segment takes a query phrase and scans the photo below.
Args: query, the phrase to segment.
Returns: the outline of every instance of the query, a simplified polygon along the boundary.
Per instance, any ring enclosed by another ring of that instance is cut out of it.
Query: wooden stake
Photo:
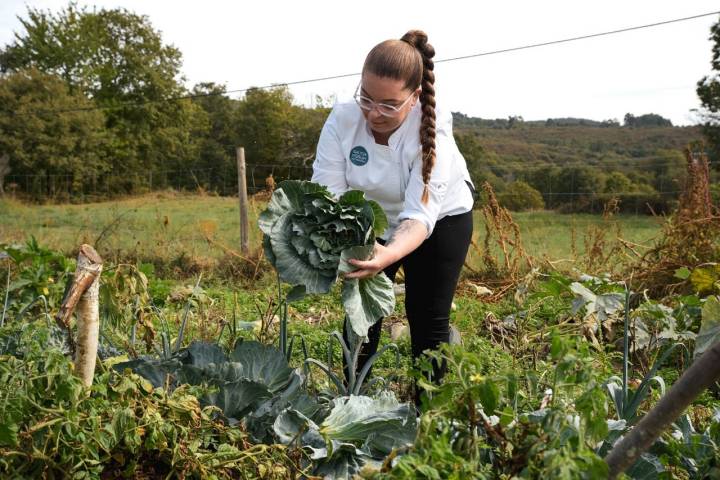
[[[248,202],[246,178],[246,169],[244,147],[237,147],[236,151],[238,178],[238,187],[240,218],[240,242],[241,252],[246,256],[249,252],[249,231],[248,208]]]

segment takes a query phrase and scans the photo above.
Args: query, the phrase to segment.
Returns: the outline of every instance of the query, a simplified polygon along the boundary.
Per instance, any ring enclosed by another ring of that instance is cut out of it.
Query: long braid
[[[419,52],[422,62],[422,74],[420,99],[422,110],[422,117],[420,131],[420,138],[422,149],[422,175],[424,186],[421,201],[426,204],[429,198],[429,183],[431,174],[436,158],[436,125],[434,77],[434,63],[432,59],[435,54],[434,48],[427,42],[428,38],[425,32],[418,30],[412,30],[403,35],[401,40],[410,44]]]

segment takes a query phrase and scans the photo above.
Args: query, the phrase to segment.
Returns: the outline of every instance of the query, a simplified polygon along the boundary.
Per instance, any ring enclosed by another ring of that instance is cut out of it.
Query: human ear
[[[413,92],[414,98],[411,103],[411,108],[414,107],[417,102],[418,102],[421,91],[421,88],[417,88],[419,89],[416,89],[414,93]]]

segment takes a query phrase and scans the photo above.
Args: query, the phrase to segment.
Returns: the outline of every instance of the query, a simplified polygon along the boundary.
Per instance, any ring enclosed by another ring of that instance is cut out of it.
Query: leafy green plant
[[[704,431],[697,431],[689,415],[685,414],[674,423],[672,433],[659,441],[654,452],[668,459],[668,463],[672,463],[685,470],[691,479],[719,478],[720,474],[720,428],[720,408],[716,408],[712,413],[708,425]]]
[[[22,322],[13,333],[18,335],[21,348],[20,356],[0,354],[0,450],[0,476],[11,478],[162,478],[184,477],[221,479],[237,478],[237,471],[243,471],[243,478],[293,478],[301,474],[297,457],[290,459],[284,447],[271,445],[249,445],[247,433],[216,421],[217,407],[202,407],[197,398],[202,392],[196,387],[182,386],[170,392],[164,389],[155,389],[150,382],[136,375],[124,375],[105,368],[97,374],[90,392],[85,391],[80,380],[74,376],[72,362],[54,346],[52,330],[41,322]],[[5,337],[12,332],[2,331],[0,337]]]
[[[325,187],[311,182],[283,181],[274,192],[268,207],[259,217],[258,224],[264,235],[263,242],[267,258],[277,271],[279,279],[293,286],[285,299],[280,325],[280,349],[287,351],[287,303],[300,299],[307,293],[327,293],[340,275],[354,271],[349,259],[366,259],[372,254],[376,235],[381,234],[388,222],[380,206],[375,202],[366,200],[361,191],[349,191],[336,200]],[[391,280],[381,273],[370,278],[360,279],[343,279],[341,296],[346,315],[346,325],[349,338],[348,344],[337,331],[330,335],[330,346],[335,338],[340,344],[349,371],[348,386],[332,371],[332,363],[325,364],[315,359],[307,359],[307,363],[316,365],[324,371],[343,394],[358,394],[371,365],[381,354],[393,346],[387,346],[367,362],[362,372],[356,373],[359,351],[369,329],[376,321],[394,311],[395,301]]]
[[[353,269],[346,261],[350,259],[365,259],[371,255],[375,241],[375,236],[381,234],[387,224],[387,219],[377,203],[366,200],[360,191],[348,191],[336,201],[326,188],[312,182],[284,181],[275,190],[266,210],[259,217],[258,224],[264,235],[263,240],[266,256],[278,273],[280,279],[294,287],[288,295],[288,302],[300,298],[307,293],[327,293],[340,275]],[[359,280],[347,279],[343,281],[342,300],[353,330],[358,337],[365,337],[368,329],[377,319],[392,312],[394,305],[394,297],[390,280],[382,273],[371,278]]]
[[[286,407],[296,397],[303,380],[301,373],[289,367],[283,354],[272,346],[266,346],[254,341],[245,341],[238,343],[233,351],[227,356],[217,344],[194,342],[187,348],[180,350],[169,358],[154,359],[142,358],[116,364],[114,368],[119,371],[128,368],[146,378],[156,387],[177,388],[181,385],[205,385],[213,389],[200,398],[204,405],[213,405],[219,408],[232,425],[260,408],[263,403],[280,398],[287,400]]]
[[[554,335],[552,339],[552,346],[541,375],[512,370],[498,371],[488,364],[484,357],[457,346],[445,346],[441,351],[428,354],[437,361],[447,360],[450,374],[441,385],[432,385],[426,380],[421,380],[429,392],[424,415],[421,419],[416,441],[404,456],[386,461],[378,470],[363,473],[365,477],[375,479],[556,478],[607,478],[607,467],[594,450],[595,444],[607,435],[607,403],[600,385],[595,379],[594,365],[586,342]]]
[[[0,252],[4,252],[12,260],[16,273],[13,280],[7,284],[3,314],[3,318],[9,318],[20,313],[37,313],[41,305],[41,297],[50,309],[57,306],[61,300],[67,278],[72,275],[74,268],[74,261],[67,258],[62,254],[39,245],[35,237],[31,237],[24,245],[12,245],[0,244]]]
[[[332,403],[332,409],[319,425],[306,416],[294,409],[286,409],[277,418],[274,424],[274,430],[281,442],[290,445],[296,445],[307,451],[314,464],[314,474],[329,480],[350,478],[366,464],[376,464],[396,449],[409,447],[415,439],[417,421],[414,408],[406,404],[399,403],[391,392],[385,392],[376,398],[352,395],[336,398]]]
[[[328,336],[327,364],[312,358],[306,358],[305,363],[309,365],[314,365],[320,368],[334,384],[339,394],[346,396],[363,394],[382,379],[374,379],[366,383],[367,377],[373,364],[387,351],[394,350],[396,354],[396,365],[400,365],[399,350],[396,344],[391,343],[382,347],[367,360],[359,372],[357,368],[363,341],[356,340],[353,345],[349,345],[338,331],[334,331]],[[343,380],[333,369],[333,352],[332,348],[335,342],[339,343],[345,364],[348,368],[346,372],[347,379]],[[348,332],[350,328],[348,324],[347,328]]]

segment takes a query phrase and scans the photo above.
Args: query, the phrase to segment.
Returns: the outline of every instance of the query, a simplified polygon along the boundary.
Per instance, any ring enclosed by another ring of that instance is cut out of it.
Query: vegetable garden
[[[155,277],[151,264],[104,263],[89,245],[81,247],[78,263],[32,239],[21,245],[0,245],[0,266],[6,267],[0,334],[0,475],[9,478],[363,478],[367,479],[566,478],[720,478],[720,278],[717,212],[707,199],[707,177],[693,156],[688,155],[689,182],[680,204],[654,245],[643,252],[628,244],[622,269],[607,266],[621,256],[602,243],[602,232],[591,232],[585,270],[558,270],[551,261],[536,262],[523,251],[520,231],[489,189],[482,211],[486,225],[483,269],[467,268],[456,297],[452,322],[463,338],[413,364],[402,326],[402,290],[381,275],[368,280],[343,280],[350,258],[368,258],[376,235],[388,224],[381,210],[357,191],[335,199],[323,188],[308,182],[283,181],[272,194],[257,224],[263,235],[264,268],[231,285],[204,282],[201,274],[189,285]],[[359,348],[372,322],[383,315],[388,331],[367,368],[345,375],[342,364],[357,365]],[[449,374],[440,385],[428,379],[432,361],[447,362]],[[412,401],[416,386],[424,391],[419,412]],[[94,315],[100,320],[94,344],[92,332]],[[81,373],[98,357],[88,376]],[[350,334],[342,338],[344,321]]]

